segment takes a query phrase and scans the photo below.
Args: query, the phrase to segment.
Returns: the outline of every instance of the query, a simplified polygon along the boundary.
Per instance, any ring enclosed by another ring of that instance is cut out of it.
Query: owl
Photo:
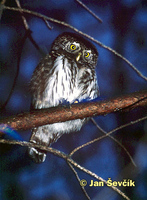
[[[99,91],[95,69],[96,65],[97,65],[98,53],[94,45],[90,42],[84,38],[77,34],[69,32],[65,32],[58,36],[54,41],[51,48],[50,53],[43,58],[40,63],[36,68],[33,74],[31,81],[32,103],[32,109],[41,109],[46,108],[53,107],[64,104],[72,104],[86,100],[88,101],[94,99],[99,96]],[[79,119],[51,124],[38,127],[32,129],[32,134],[30,140],[31,143],[47,146],[49,146],[64,134],[72,132],[79,131],[83,125],[87,121],[87,117],[83,119]],[[35,162],[40,163],[45,161],[46,156],[46,152],[40,150],[36,148],[29,148],[29,154]]]

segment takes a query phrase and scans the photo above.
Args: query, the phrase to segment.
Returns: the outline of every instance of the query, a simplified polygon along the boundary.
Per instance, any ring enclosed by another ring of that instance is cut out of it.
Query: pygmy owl
[[[47,108],[57,106],[65,102],[72,104],[76,102],[80,102],[84,100],[91,100],[97,97],[99,93],[96,74],[95,69],[97,62],[98,57],[98,53],[94,45],[90,42],[79,35],[74,33],[66,32],[57,37],[53,43],[49,54],[41,60],[40,64],[36,68],[34,72],[31,80],[32,102],[32,109],[38,109]],[[32,129],[32,134],[30,140],[30,142],[41,145],[48,146],[59,138],[60,138],[62,134],[77,131],[79,131],[87,119],[77,119],[74,120],[46,125],[35,128]],[[46,156],[46,152],[39,150],[35,148],[29,148],[29,154],[33,159],[35,161],[39,163],[45,161]]]

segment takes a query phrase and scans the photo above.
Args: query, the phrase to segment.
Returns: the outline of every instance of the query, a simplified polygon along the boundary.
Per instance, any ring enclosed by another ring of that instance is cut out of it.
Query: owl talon
[[[44,151],[39,151],[38,149],[34,148],[29,148],[28,151],[29,154],[32,159],[37,163],[41,163],[45,161],[46,157],[46,153],[42,152]]]
[[[64,99],[63,99],[59,101],[59,105],[62,107],[66,107],[70,108],[70,104],[71,106],[70,102]]]

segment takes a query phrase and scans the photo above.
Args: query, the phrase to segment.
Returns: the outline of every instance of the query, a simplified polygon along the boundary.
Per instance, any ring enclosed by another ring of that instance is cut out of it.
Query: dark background
[[[26,0],[22,0],[20,5],[24,8],[29,9],[70,24],[82,31],[92,36],[104,44],[111,47],[124,56],[138,68],[143,74],[147,76],[147,58],[146,54],[147,48],[147,9],[145,1],[137,0],[124,0],[120,1],[108,0],[81,0],[102,19],[102,25],[74,0],[63,0],[59,1],[55,0],[42,0],[38,1]],[[86,199],[73,173],[68,166],[65,161],[49,153],[45,162],[41,164],[36,164],[31,161],[26,152],[27,148],[24,147],[5,145],[0,144],[0,200],[10,200],[14,199],[27,200],[31,199],[40,200],[65,200]],[[133,200],[143,200],[147,199],[147,138],[145,134],[147,131],[147,122],[144,121],[112,134],[126,147],[136,163],[137,167],[133,166],[124,150],[109,138],[104,139],[80,150],[73,157],[78,163],[105,179],[112,178],[112,180],[117,180],[130,179],[135,180],[136,187],[131,187],[119,188],[123,191]],[[4,10],[0,24],[0,106],[4,109],[1,109],[1,118],[30,110],[30,105],[31,95],[29,91],[29,82],[34,70],[42,56],[28,38],[22,47],[22,44],[25,33],[23,22],[18,12]],[[99,52],[99,61],[96,69],[97,73],[101,96],[103,98],[107,98],[142,90],[147,89],[147,83],[141,78],[123,61],[108,51],[96,45]],[[28,23],[32,32],[32,36],[43,52],[47,53],[54,39],[62,32],[71,30],[60,25],[50,23],[53,29],[49,30],[43,20],[30,15],[25,15]],[[52,147],[56,148],[66,153],[68,153],[78,146],[101,135],[93,123],[90,122],[84,126],[80,132],[62,136]],[[109,131],[118,126],[139,118],[145,116],[147,110],[143,109],[137,109],[130,112],[114,114],[95,118],[98,124],[107,131]],[[92,199],[115,200],[124,199],[107,187],[92,187],[86,186],[86,190]],[[17,70],[17,66],[20,58],[19,73],[13,93],[6,107],[3,107],[10,93]],[[30,131],[18,132],[24,140],[28,141],[30,136]],[[77,170],[81,179],[86,179],[90,184],[91,177]],[[11,6],[16,6],[15,1],[7,1],[6,5]],[[15,139],[6,136],[3,138]]]

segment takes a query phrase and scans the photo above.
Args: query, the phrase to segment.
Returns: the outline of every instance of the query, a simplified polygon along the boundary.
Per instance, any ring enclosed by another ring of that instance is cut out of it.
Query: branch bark
[[[72,104],[72,105],[67,107],[63,106],[54,107],[45,109],[35,110],[27,113],[23,113],[3,119],[0,120],[0,124],[2,124],[11,127],[12,129],[19,130],[25,130],[44,125],[49,124],[71,120],[78,119],[82,119],[86,117],[90,117],[98,115],[105,115],[113,112],[124,111],[128,111],[133,109],[137,107],[140,107],[147,106],[147,91],[142,91],[144,92],[138,92],[113,98],[113,99],[106,100],[94,102],[89,102],[76,104]]]

